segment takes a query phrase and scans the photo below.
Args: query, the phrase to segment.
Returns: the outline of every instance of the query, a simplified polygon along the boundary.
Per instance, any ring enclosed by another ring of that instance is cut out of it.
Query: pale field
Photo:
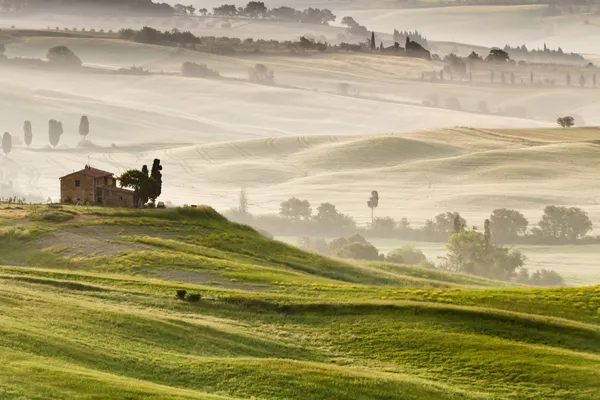
[[[87,65],[113,69],[137,65],[166,74],[147,76],[63,73],[4,67],[0,76],[0,118],[3,130],[21,138],[23,120],[32,120],[35,141],[30,149],[16,143],[9,157],[0,156],[0,196],[17,195],[36,201],[59,198],[59,177],[88,164],[118,174],[160,158],[165,169],[162,200],[180,204],[209,204],[222,211],[236,205],[240,186],[248,189],[251,213],[277,212],[281,201],[293,196],[307,199],[315,206],[329,201],[364,225],[371,219],[366,203],[371,190],[379,190],[381,198],[377,216],[407,217],[416,227],[439,212],[460,211],[472,225],[480,225],[495,207],[519,208],[532,222],[537,222],[545,205],[554,204],[583,207],[595,221],[600,221],[600,207],[597,202],[600,130],[592,128],[576,129],[552,129],[554,116],[577,113],[590,124],[600,124],[599,99],[594,90],[464,85],[459,82],[432,83],[414,79],[437,66],[424,61],[393,57],[340,54],[305,57],[229,57],[105,39],[22,38],[6,45],[8,56],[43,57],[49,47],[63,44],[74,50]],[[522,119],[420,106],[422,101],[434,95],[442,99],[457,97],[465,109],[474,111],[478,102],[485,98],[492,108],[524,104],[537,119]],[[175,75],[185,60],[201,62],[219,71],[226,80],[189,79]],[[247,68],[260,61],[275,71],[278,87],[247,83]],[[47,122],[49,118],[62,119],[66,130],[56,151],[47,147]],[[82,114],[90,117],[91,129],[88,146],[83,148],[76,128]],[[359,96],[343,96],[335,93],[340,82],[349,83]]]

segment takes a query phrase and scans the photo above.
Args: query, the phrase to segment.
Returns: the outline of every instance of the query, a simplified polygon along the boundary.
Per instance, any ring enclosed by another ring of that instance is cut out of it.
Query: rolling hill
[[[230,223],[208,208],[133,212],[123,210],[43,207],[9,208],[0,208],[0,316],[0,358],[4,366],[0,373],[0,392],[5,399],[123,398],[138,399],[479,399],[595,398],[599,393],[599,288],[557,289],[504,288],[495,282],[404,267],[383,269],[326,259],[261,237],[251,229]],[[176,289],[202,295],[197,302],[176,299]],[[79,239],[68,244],[70,234]]]

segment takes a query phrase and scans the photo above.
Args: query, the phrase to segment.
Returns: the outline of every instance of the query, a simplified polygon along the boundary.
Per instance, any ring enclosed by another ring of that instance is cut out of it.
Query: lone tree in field
[[[567,116],[563,117],[559,117],[557,120],[558,125],[564,128],[569,128],[575,125],[575,122],[573,117],[571,116]]]
[[[81,66],[82,62],[72,51],[65,46],[57,46],[50,49],[47,54],[47,58],[50,62],[64,66]]]
[[[86,140],[86,138],[89,133],[89,121],[87,116],[82,116],[80,121],[79,130],[79,134],[84,137],[84,140]]]
[[[28,147],[31,145],[32,141],[32,126],[30,121],[25,121],[24,124],[23,128],[24,130],[24,140],[25,142]]]
[[[7,155],[11,152],[12,148],[12,136],[7,132],[5,132],[2,139],[2,149],[6,156]]]
[[[500,244],[507,244],[513,242],[520,236],[526,233],[529,223],[523,214],[518,211],[510,209],[495,209],[489,219],[490,223],[490,229],[495,241]]]
[[[376,191],[371,191],[371,196],[368,202],[367,203],[368,207],[371,209],[372,213],[372,222],[371,226],[373,226],[374,220],[374,209],[378,207],[379,197],[378,192]]]
[[[586,84],[586,80],[583,74],[581,74],[579,83],[580,85],[580,87],[584,87]]]
[[[59,144],[60,138],[64,131],[63,130],[62,122],[55,120],[50,120],[49,123],[49,141],[51,145],[55,148]]]

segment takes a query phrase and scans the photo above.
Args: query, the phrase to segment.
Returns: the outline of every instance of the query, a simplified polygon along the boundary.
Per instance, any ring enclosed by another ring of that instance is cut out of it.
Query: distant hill
[[[151,0],[30,0],[26,1],[20,0],[5,0],[0,7],[6,12],[53,12],[80,13],[87,14],[91,12],[100,13],[121,14],[169,15],[173,14],[173,9],[168,3],[158,3]]]

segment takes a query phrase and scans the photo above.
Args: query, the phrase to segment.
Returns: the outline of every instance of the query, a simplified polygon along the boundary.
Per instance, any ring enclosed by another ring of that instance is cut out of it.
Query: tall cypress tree
[[[158,159],[154,159],[154,160],[150,176],[156,181],[157,185],[156,189],[152,196],[149,197],[156,199],[161,195],[162,191],[162,174],[161,172],[163,168],[160,164],[160,160]]]
[[[371,41],[370,45],[372,51],[375,51],[376,49],[375,34],[373,30],[372,32]]]
[[[24,128],[24,140],[26,144],[29,147],[31,145],[32,141],[32,126],[30,121],[26,121],[25,120],[23,130]]]

